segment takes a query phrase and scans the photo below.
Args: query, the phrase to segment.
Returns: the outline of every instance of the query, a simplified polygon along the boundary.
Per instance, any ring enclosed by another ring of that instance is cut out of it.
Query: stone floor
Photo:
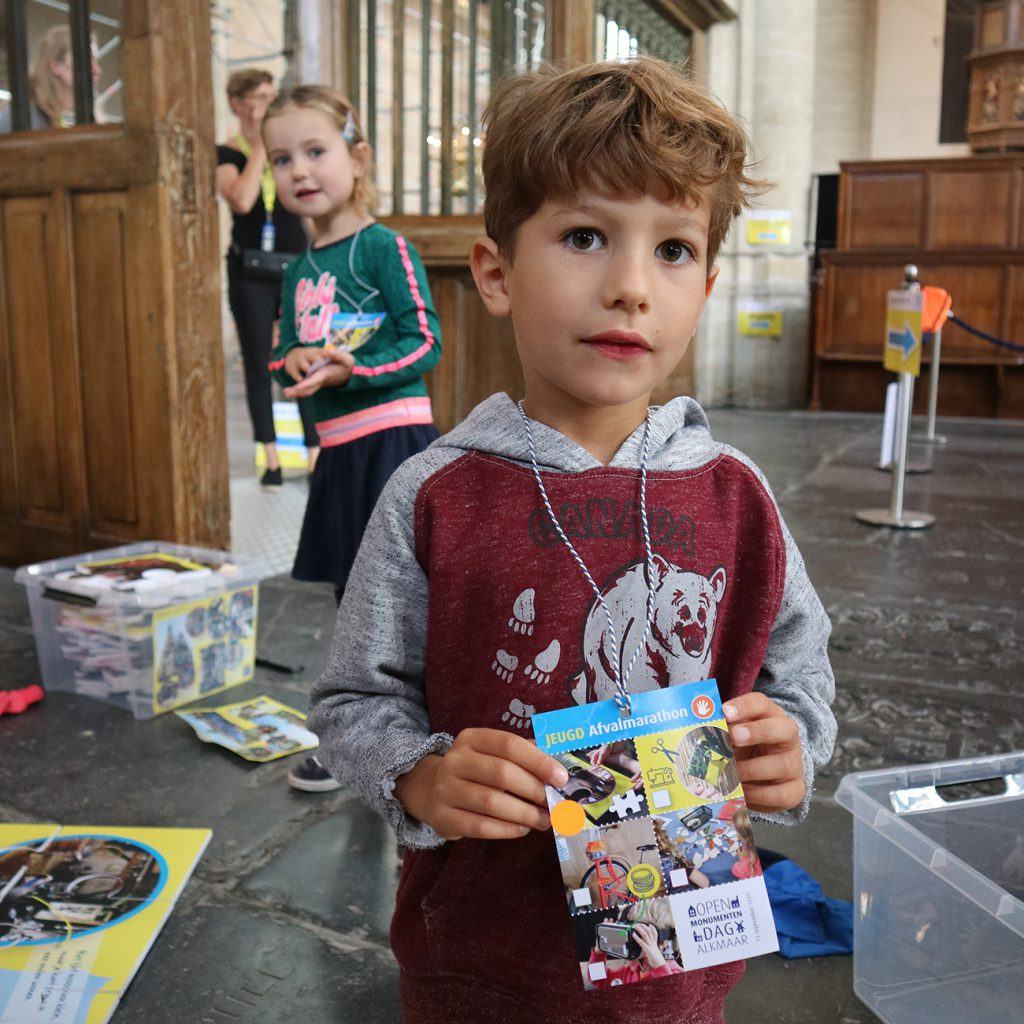
[[[231,1021],[384,1024],[399,1021],[394,966],[386,941],[395,881],[395,853],[385,827],[345,791],[325,796],[298,795],[285,785],[286,761],[253,767],[225,751],[196,742],[189,728],[172,714],[144,723],[88,699],[55,693],[24,715],[0,719],[0,820],[213,828],[213,841],[114,1017],[115,1024]],[[937,514],[935,529],[913,534],[866,528],[853,520],[853,509],[887,503],[888,477],[875,470],[879,423],[865,416],[713,412],[714,433],[744,449],[764,467],[834,623],[832,655],[839,687],[840,739],[834,760],[822,775],[808,822],[793,831],[760,831],[759,842],[797,858],[836,898],[851,896],[851,819],[832,797],[843,773],[874,767],[988,754],[1022,747],[1024,692],[1019,685],[1024,658],[1024,425],[946,420],[950,444],[936,453],[934,474],[909,479],[907,505]],[[727,1005],[728,1024],[868,1024],[876,1019],[853,995],[851,957],[789,961],[773,956],[757,959]],[[260,655],[295,668],[291,675],[259,670],[255,682],[232,693],[237,699],[263,692],[301,706],[325,658],[335,608],[328,588],[300,585],[278,576],[261,588]],[[0,607],[6,627],[0,655],[0,687],[21,686],[40,678],[24,594],[7,571],[0,571]]]

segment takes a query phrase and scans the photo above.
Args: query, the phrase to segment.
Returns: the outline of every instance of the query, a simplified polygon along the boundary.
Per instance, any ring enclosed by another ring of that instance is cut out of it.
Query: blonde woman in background
[[[261,68],[235,69],[227,82],[227,97],[238,124],[217,151],[216,188],[232,213],[231,241],[227,253],[228,296],[242,354],[247,403],[255,442],[264,446],[267,467],[260,481],[264,486],[279,487],[284,483],[273,414],[272,378],[268,364],[276,339],[274,327],[279,316],[283,271],[272,262],[275,254],[298,254],[307,248],[308,240],[301,219],[279,202],[261,134],[262,119],[276,94],[272,74]],[[298,402],[307,454],[309,474],[313,473],[319,453],[319,438],[305,399]],[[259,262],[245,257],[266,252],[269,265],[261,268]]]
[[[40,42],[37,57],[29,76],[30,112],[30,129],[67,128],[75,125],[74,76],[70,28],[65,25],[57,25],[47,31]],[[94,91],[98,85],[101,72],[95,40],[91,48],[92,77]],[[0,132],[10,132],[12,128],[11,108],[9,104],[0,114]]]

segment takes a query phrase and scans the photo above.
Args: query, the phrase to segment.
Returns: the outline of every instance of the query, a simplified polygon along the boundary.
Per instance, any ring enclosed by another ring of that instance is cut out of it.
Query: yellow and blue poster
[[[920,374],[921,360],[923,295],[921,291],[896,289],[888,292],[884,352],[884,368],[893,372],[908,373],[916,377]]]
[[[0,1019],[7,1024],[99,1024],[107,1022],[167,918],[213,833],[205,829],[132,828],[35,824],[0,824]]]
[[[768,246],[789,245],[792,240],[792,215],[790,210],[776,209],[777,210],[757,209],[748,213],[746,217],[746,239],[748,244]]]
[[[776,305],[760,301],[746,300],[738,303],[738,327],[740,336],[763,337],[781,337],[783,326],[783,311]]]
[[[306,469],[308,465],[308,450],[305,444],[305,434],[297,402],[277,401],[273,403],[273,419],[280,464],[285,469]],[[255,466],[260,469],[266,468],[267,462],[265,446],[261,443],[256,446]]]

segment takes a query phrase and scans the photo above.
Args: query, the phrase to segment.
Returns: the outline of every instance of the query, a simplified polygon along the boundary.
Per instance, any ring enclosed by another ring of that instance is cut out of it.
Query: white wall
[[[943,157],[967,155],[970,151],[966,143],[942,144],[938,143],[941,102],[945,0],[877,0],[877,18],[871,134],[871,158],[878,159]]]
[[[704,403],[759,407],[800,407],[805,401],[808,346],[807,262],[801,250],[812,174],[837,172],[841,160],[952,157],[969,154],[967,144],[939,144],[945,0],[734,0],[737,20],[712,27],[708,39],[708,86],[746,124],[758,162],[755,173],[776,183],[776,189],[762,200],[762,205],[792,209],[794,245],[773,254],[752,251],[743,240],[743,224],[736,224],[720,255],[721,277],[701,323],[696,350],[696,397]],[[743,338],[737,331],[737,304],[747,299],[767,300],[784,312],[784,333],[781,339]]]
[[[867,159],[871,154],[871,137],[874,89],[876,12],[878,0],[818,0],[815,33],[816,60],[814,84],[814,121],[812,168],[815,173],[837,173],[841,161]]]
[[[806,397],[807,357],[808,263],[804,246],[811,170],[815,85],[815,0],[735,0],[737,20],[712,27],[708,42],[708,85],[721,101],[744,122],[752,143],[753,175],[771,182],[774,188],[756,202],[759,207],[788,209],[792,215],[792,243],[763,248],[747,245],[743,221],[736,223],[719,256],[720,277],[701,324],[695,361],[697,398],[708,405],[733,404],[741,407],[782,408],[803,406]],[[783,334],[778,338],[740,336],[737,329],[739,304],[747,300],[766,302],[783,312]]]

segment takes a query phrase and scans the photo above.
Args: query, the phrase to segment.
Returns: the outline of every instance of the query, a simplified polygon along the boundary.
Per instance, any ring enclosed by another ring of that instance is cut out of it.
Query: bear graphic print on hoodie
[[[556,1022],[720,1022],[722,1000],[744,968],[733,964],[585,994],[551,835],[533,831],[518,841],[444,840],[432,829],[409,816],[394,795],[395,779],[429,753],[443,754],[461,729],[500,728],[532,738],[531,715],[607,697],[613,688],[611,636],[589,584],[553,527],[534,480],[523,422],[512,400],[500,393],[480,404],[459,427],[398,468],[375,509],[342,602],[328,666],[314,688],[310,724],[320,737],[320,760],[389,822],[407,849],[391,931],[392,947],[401,968],[406,1024],[445,1020]],[[806,815],[815,770],[830,758],[837,728],[830,707],[835,685],[827,656],[829,622],[763,476],[742,454],[712,440],[704,413],[692,399],[680,398],[651,410],[646,511],[638,507],[642,424],[606,467],[554,429],[533,422],[537,463],[555,515],[605,597],[626,663],[643,633],[647,601],[641,514],[648,517],[655,569],[653,622],[628,684],[633,692],[715,677],[724,701],[759,688],[795,719],[801,735],[807,795],[794,811],[753,817],[791,825]]]

